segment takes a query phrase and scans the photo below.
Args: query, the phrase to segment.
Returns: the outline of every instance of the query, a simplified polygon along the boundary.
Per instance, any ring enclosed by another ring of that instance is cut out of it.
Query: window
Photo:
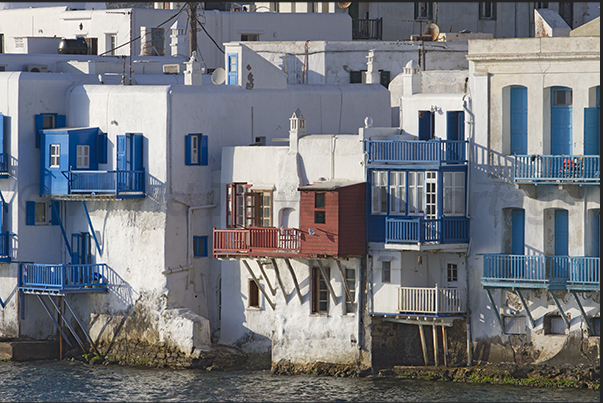
[[[371,204],[371,208],[372,214],[383,214],[387,213],[387,172],[383,171],[373,171],[372,174]]]
[[[208,165],[208,138],[206,135],[198,134],[188,134],[185,139],[185,165],[191,166],[192,165],[200,165],[204,166]]]
[[[325,206],[325,194],[323,193],[316,193],[315,196],[315,208],[324,208]]]
[[[425,217],[428,219],[437,219],[437,172],[433,171],[425,171]]]
[[[486,20],[496,20],[496,2],[480,2],[479,5],[479,19]]]
[[[258,190],[251,190],[251,185],[243,183],[238,183],[227,186],[227,228],[240,227],[268,227],[272,226],[272,191]]]
[[[116,55],[115,54],[115,49],[117,46],[116,34],[107,34],[106,37],[106,51],[109,53],[105,53],[112,56]]]
[[[328,313],[328,304],[329,292],[326,281],[318,267],[312,267],[312,282],[311,286],[312,306],[312,313],[324,314]],[[324,269],[327,277],[330,279],[330,269],[328,267]]]
[[[55,128],[55,126],[56,116],[54,115],[53,115],[46,114],[42,115],[42,120],[43,124],[42,129],[50,129]]]
[[[79,169],[85,168],[89,168],[89,159],[90,149],[89,145],[78,145],[77,148],[77,154],[76,167]]]
[[[228,54],[227,58],[228,62],[227,75],[227,85],[238,85],[238,54]]]
[[[433,112],[429,111],[418,111],[419,127],[418,126],[419,134],[419,140],[430,140],[434,138],[434,124],[435,116]]]
[[[571,106],[572,104],[572,90],[570,89],[557,89],[552,91],[553,97],[552,95],[553,101],[553,106]]]
[[[98,53],[98,38],[90,38],[86,37],[84,39],[86,43],[87,47],[87,54],[90,55],[97,55]]]
[[[417,20],[433,20],[433,2],[415,2],[414,13],[414,18]]]
[[[545,335],[564,335],[566,330],[566,326],[564,321],[561,315],[557,314],[552,314],[550,315],[546,315],[544,319],[544,331]]]
[[[322,223],[322,224],[326,223],[325,212],[326,211],[315,211],[314,214],[314,223]]]
[[[446,215],[465,215],[465,172],[443,172],[443,213]]]
[[[381,263],[382,277],[382,283],[391,283],[391,261],[382,261]]]
[[[26,204],[26,225],[59,225],[60,219],[59,215],[60,207],[60,201],[43,202],[27,201]]]
[[[424,176],[423,172],[410,171],[412,172],[408,172],[408,214],[424,214],[423,186]]]
[[[504,334],[526,334],[526,316],[503,316]]]
[[[241,34],[241,41],[259,41],[259,34]]]
[[[51,144],[50,147],[50,168],[60,168],[60,144]]]
[[[548,2],[534,2],[534,8],[537,9],[543,9],[548,8]]]
[[[193,236],[193,253],[194,257],[207,257],[208,255],[208,237],[206,236]]]
[[[447,281],[448,285],[451,285],[451,283],[456,283],[458,280],[458,271],[457,264],[448,263],[447,266]]]
[[[55,113],[43,113],[35,116],[36,143],[36,148],[40,148],[40,139],[41,131],[45,129],[61,128],[66,126],[66,115],[59,115]]]
[[[600,337],[600,317],[598,316],[594,317],[589,318],[590,325],[594,333],[594,336],[596,336]]]
[[[351,296],[351,300],[347,297],[347,293],[344,293],[346,300],[345,308],[345,312],[349,314],[351,313],[355,313],[355,306],[356,308],[355,299],[355,281],[356,269],[345,268],[345,272],[346,278],[345,280],[350,291]]]
[[[315,210],[314,215],[314,223],[322,223],[322,224],[326,223],[326,211],[324,210]],[[325,208],[325,194],[323,193],[315,193],[315,208]]]
[[[251,308],[260,308],[260,293],[259,288],[256,282],[252,279],[248,279],[248,307]]]
[[[402,215],[406,213],[406,172],[390,172],[390,180],[389,184],[390,196],[390,203],[389,207],[390,214],[402,214]]]

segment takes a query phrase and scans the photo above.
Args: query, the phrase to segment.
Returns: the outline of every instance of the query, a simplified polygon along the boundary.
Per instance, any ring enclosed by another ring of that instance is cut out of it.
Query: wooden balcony
[[[439,166],[446,164],[467,164],[468,146],[468,141],[449,141],[445,140],[413,141],[385,140],[375,140],[369,139],[365,141],[365,150],[368,154],[368,163],[407,164],[433,164]]]
[[[533,289],[542,288],[553,291],[570,289],[587,291],[587,290],[600,288],[599,270],[600,266],[600,257],[542,256],[510,255],[502,254],[485,254],[483,262],[483,273],[481,283],[484,287],[504,287]]]
[[[466,310],[466,299],[465,290],[460,288],[439,288],[437,285],[433,288],[405,287],[399,287],[398,300],[398,308],[400,313],[409,314],[413,314],[443,316],[465,314]]]
[[[566,155],[516,155],[514,163],[514,181],[518,183],[541,184],[568,184],[599,185],[600,181],[600,157],[593,155],[570,156]]]
[[[25,292],[34,293],[46,293],[50,294],[98,292],[107,292],[107,268],[105,264],[79,264],[75,265],[61,264],[47,264],[21,263],[19,269],[19,288]]]
[[[451,243],[468,243],[469,235],[469,219],[465,217],[444,217],[440,219],[426,219],[422,217],[410,218],[402,218],[388,217],[386,220],[386,243],[436,243],[440,244]]]
[[[299,254],[301,249],[301,230],[292,228],[254,227],[242,229],[213,229],[213,257],[242,256],[289,256]]]
[[[113,195],[117,198],[143,198],[145,195],[145,174],[144,170],[136,171],[126,171],[122,170],[110,171],[77,170],[62,172],[67,177],[69,185],[68,190],[68,195]]]

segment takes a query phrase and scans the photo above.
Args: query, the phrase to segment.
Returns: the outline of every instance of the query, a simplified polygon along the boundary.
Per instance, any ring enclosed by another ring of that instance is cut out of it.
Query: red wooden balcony
[[[256,227],[251,227],[243,229],[213,229],[213,253],[214,257],[238,256],[278,256],[299,254],[301,247],[301,230],[292,228]]]

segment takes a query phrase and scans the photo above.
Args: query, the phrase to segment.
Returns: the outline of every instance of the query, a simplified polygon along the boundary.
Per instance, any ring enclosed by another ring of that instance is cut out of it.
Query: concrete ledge
[[[58,341],[5,341],[0,343],[0,360],[25,361],[36,360],[59,359],[59,345]]]

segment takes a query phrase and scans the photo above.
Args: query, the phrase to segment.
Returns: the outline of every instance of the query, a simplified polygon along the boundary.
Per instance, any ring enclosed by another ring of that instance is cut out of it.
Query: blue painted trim
[[[94,239],[99,255],[102,256],[102,254],[97,237],[96,236],[91,220],[86,206],[85,201],[82,200],[82,205],[92,234],[93,239]]]
[[[53,216],[56,215],[63,237],[65,243],[69,253],[69,256],[73,255],[72,254],[71,248],[61,219],[60,220],[60,215],[58,211],[57,212],[56,207],[54,203],[51,203],[53,211]]]

